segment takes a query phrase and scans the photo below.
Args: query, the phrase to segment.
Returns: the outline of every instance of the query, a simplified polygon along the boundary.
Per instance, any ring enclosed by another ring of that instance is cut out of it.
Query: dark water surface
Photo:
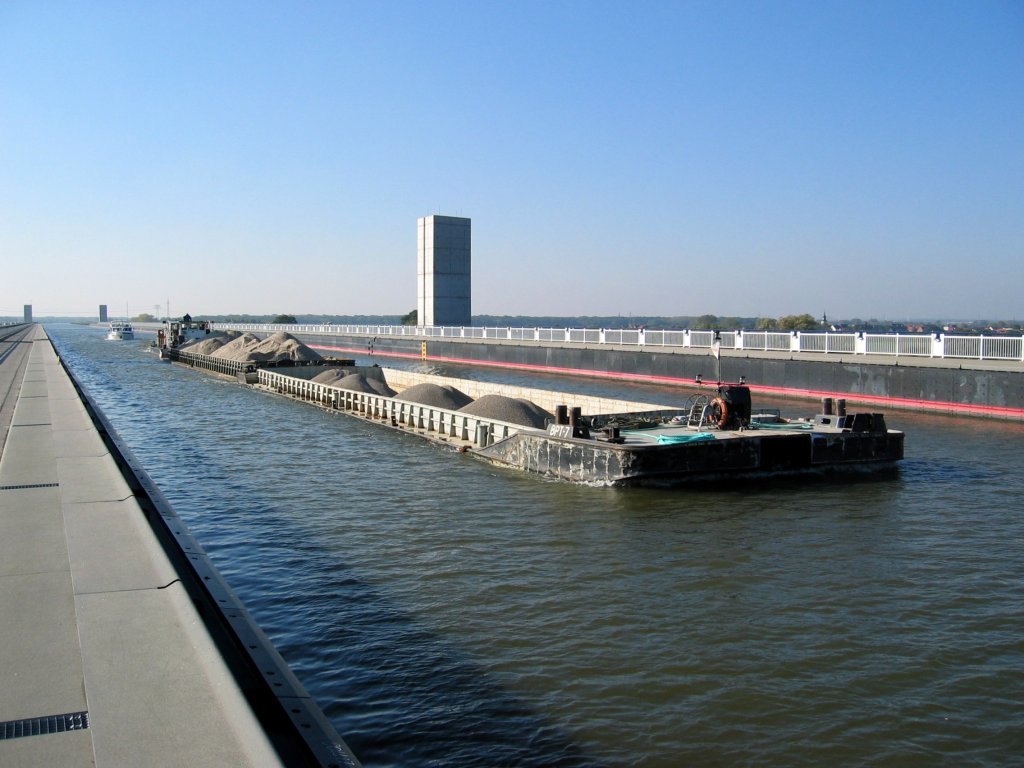
[[[622,490],[574,486],[503,470],[402,434],[159,362],[140,342],[107,342],[99,329],[58,324],[46,327],[60,351],[357,755],[369,766],[621,766],[1020,765],[1024,747],[1024,426],[890,412],[889,426],[907,430],[906,460],[897,476],[840,483],[797,482],[695,491]],[[645,401],[682,401],[680,390],[589,381],[579,387]],[[781,403],[792,414],[810,413],[810,404]]]

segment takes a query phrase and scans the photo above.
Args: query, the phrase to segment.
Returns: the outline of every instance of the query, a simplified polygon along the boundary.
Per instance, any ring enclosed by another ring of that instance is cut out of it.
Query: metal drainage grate
[[[13,490],[58,487],[60,483],[42,483],[40,484],[7,485],[0,486],[0,491]]]
[[[86,729],[89,727],[89,716],[87,711],[56,715],[37,718],[0,722],[0,740]]]

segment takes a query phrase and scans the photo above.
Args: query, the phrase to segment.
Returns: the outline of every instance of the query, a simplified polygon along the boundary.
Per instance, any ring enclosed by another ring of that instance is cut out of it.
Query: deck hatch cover
[[[28,719],[0,722],[0,740],[86,729],[89,727],[89,716],[87,711],[63,714]]]

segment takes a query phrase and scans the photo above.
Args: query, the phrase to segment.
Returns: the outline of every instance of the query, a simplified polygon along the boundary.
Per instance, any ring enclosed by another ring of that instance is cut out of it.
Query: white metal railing
[[[792,334],[788,332],[766,331],[747,331],[742,333],[742,348],[747,350],[788,352],[792,350]]]
[[[848,333],[784,331],[746,331],[546,328],[353,325],[331,325],[215,323],[214,328],[267,333],[283,330],[291,333],[377,337],[400,337],[498,340],[575,345],[609,345],[645,348],[711,349],[717,341],[721,349],[787,353],[814,356],[821,354],[870,355],[1015,361],[1024,361],[1024,336],[973,336],[934,334],[877,334],[864,332]]]

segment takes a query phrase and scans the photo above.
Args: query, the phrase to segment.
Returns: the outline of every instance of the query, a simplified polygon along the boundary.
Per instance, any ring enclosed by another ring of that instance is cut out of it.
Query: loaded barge
[[[590,417],[591,426],[581,425],[551,425],[545,433],[526,429],[477,451],[484,458],[531,472],[573,480],[613,485],[674,486],[737,479],[766,478],[789,475],[876,471],[894,468],[903,457],[903,432],[887,429],[883,415],[872,413],[824,413],[810,420],[785,421],[776,413],[750,414],[750,389],[741,385],[721,385],[714,396],[696,395],[680,413],[647,414],[637,422],[633,413]],[[832,403],[822,410],[831,411]]]
[[[683,407],[628,402],[450,378],[374,366],[351,366],[352,372],[383,381],[398,392],[394,396],[351,390],[311,380],[326,366],[269,367],[223,360],[169,348],[161,353],[176,362],[231,376],[250,387],[306,401],[326,409],[360,417],[436,441],[489,462],[556,479],[596,485],[670,487],[719,481],[801,475],[874,472],[893,469],[903,457],[904,432],[888,429],[881,413],[847,413],[844,401],[823,400],[822,412],[811,419],[785,420],[776,412],[753,412],[749,388],[741,384],[723,385],[691,397]],[[500,393],[523,397],[554,414],[543,429],[403,400],[401,391],[421,382],[456,387],[472,397]]]

